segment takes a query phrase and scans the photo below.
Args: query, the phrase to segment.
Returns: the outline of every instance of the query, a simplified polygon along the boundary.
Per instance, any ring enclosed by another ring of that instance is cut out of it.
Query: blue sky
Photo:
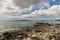
[[[23,19],[29,19],[36,20],[37,18],[37,20],[41,19],[39,20],[43,19],[41,20],[48,19],[60,19],[60,0],[0,0],[0,20],[16,20],[20,19],[18,20]]]
[[[53,5],[51,6],[56,5],[60,5],[60,0],[56,0],[55,2],[50,2],[50,5]]]

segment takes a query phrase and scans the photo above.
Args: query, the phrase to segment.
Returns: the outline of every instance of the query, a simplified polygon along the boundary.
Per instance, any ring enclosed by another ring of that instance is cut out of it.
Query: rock
[[[43,39],[36,37],[32,37],[32,40],[43,40]]]
[[[59,27],[60,24],[58,25],[45,23],[37,23],[32,26],[34,27],[29,27],[23,28],[19,30],[7,31],[6,31],[1,34],[0,35],[0,40],[60,40],[60,25]]]

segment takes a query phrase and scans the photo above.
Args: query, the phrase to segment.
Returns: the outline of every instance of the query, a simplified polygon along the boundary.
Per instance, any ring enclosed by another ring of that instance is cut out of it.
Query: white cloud
[[[60,5],[55,5],[51,7],[50,8],[41,10],[42,9],[38,10],[37,10],[31,13],[31,14],[19,16],[22,18],[29,18],[37,16],[46,15],[56,16],[60,15]]]
[[[13,0],[4,0],[0,1],[0,15],[9,14],[7,13],[15,12],[19,12],[23,10],[19,7],[15,6],[15,3],[14,5]]]
[[[20,19],[27,18],[31,18],[43,15],[49,15],[56,16],[60,15],[60,5],[53,5],[51,8],[49,4],[49,3],[44,1],[44,2],[36,4],[37,5],[32,5],[32,3],[29,7],[29,8],[22,9],[20,6],[16,6],[13,2],[13,0],[3,0],[1,1],[0,2],[0,18],[11,19],[15,19],[16,18]],[[22,13],[23,12],[27,12],[28,14]],[[33,12],[30,11],[34,10]],[[37,9],[39,9],[40,10],[36,10]],[[52,0],[54,1],[56,0]],[[35,10],[34,8],[35,8],[36,8]],[[29,11],[30,13],[28,13]],[[22,15],[21,16],[21,14],[22,14]],[[19,16],[18,17],[18,15],[19,15]]]
[[[20,18],[23,18],[25,16],[26,17],[30,15],[34,15],[35,12],[33,12],[31,14],[28,15],[25,14],[26,15],[16,16],[20,14],[23,14],[21,12],[31,12],[32,9],[33,9],[34,6],[35,6],[35,8],[38,8],[38,7],[42,6],[41,9],[44,8],[44,6],[47,6],[48,7],[50,6],[49,4],[44,1],[43,3],[40,4],[37,4],[37,5],[32,5],[29,8],[22,9],[21,7],[17,6],[13,3],[13,0],[2,0],[0,1],[0,17],[2,17],[2,18],[7,18],[8,20],[9,18],[19,18],[20,17]],[[15,16],[12,16],[12,15],[15,15]],[[37,6],[39,6],[37,7]],[[46,3],[46,4],[45,3]],[[48,6],[47,5],[48,5]],[[11,15],[10,15],[11,14]],[[30,17],[31,17],[31,16]]]

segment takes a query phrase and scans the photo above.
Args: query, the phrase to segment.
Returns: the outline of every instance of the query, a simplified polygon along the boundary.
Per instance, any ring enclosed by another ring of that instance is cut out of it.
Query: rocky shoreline
[[[0,34],[0,40],[60,40],[60,24],[54,24],[42,23],[35,23],[33,26],[29,27],[28,26],[25,28],[19,29],[21,30],[16,30],[6,31]]]

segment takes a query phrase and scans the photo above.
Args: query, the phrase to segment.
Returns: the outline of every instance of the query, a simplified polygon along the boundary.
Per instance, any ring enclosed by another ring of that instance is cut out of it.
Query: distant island
[[[29,20],[12,20],[15,21],[31,21]]]
[[[1,21],[30,21],[32,20],[24,19],[17,20],[19,19],[15,20],[0,20]]]
[[[55,21],[60,21],[60,19],[56,19]]]

